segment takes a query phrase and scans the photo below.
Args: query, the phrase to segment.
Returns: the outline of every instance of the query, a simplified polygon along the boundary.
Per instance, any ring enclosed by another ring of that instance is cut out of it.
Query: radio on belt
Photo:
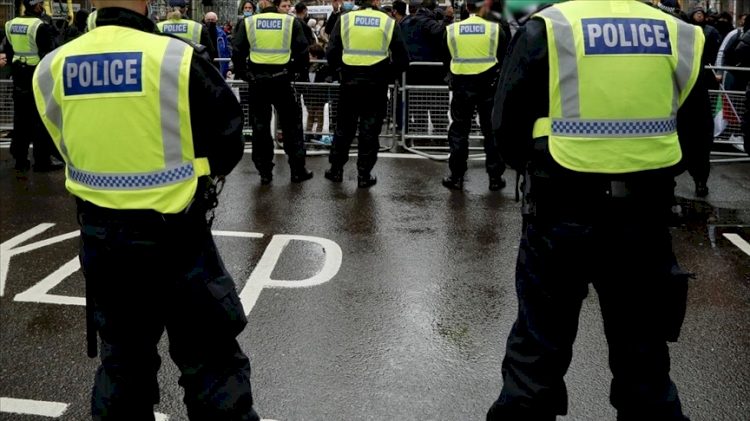
[[[66,57],[63,70],[64,74],[64,96],[71,96],[97,94],[142,92],[142,52],[134,53],[110,53],[73,56]]]
[[[672,55],[672,45],[668,26],[665,21],[652,19],[628,18],[594,18],[582,20],[585,45],[585,55]]]

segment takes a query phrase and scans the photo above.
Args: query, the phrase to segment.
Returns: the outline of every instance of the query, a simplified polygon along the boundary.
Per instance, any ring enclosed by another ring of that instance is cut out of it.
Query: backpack
[[[743,37],[744,33],[737,33],[734,38],[726,47],[724,53],[723,65],[728,67],[732,67],[736,66],[741,63],[741,58],[736,49]]]

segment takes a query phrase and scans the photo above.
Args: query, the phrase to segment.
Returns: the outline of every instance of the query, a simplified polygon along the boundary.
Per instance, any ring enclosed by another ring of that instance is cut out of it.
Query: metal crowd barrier
[[[392,150],[398,142],[406,151],[436,160],[445,161],[450,155],[447,143],[448,131],[451,122],[450,109],[451,93],[447,86],[417,85],[408,85],[405,73],[401,85],[390,85],[388,92],[388,107],[380,137],[385,140],[380,151]],[[732,85],[731,80],[750,81],[750,68],[706,66],[707,71],[725,76],[721,84],[711,82],[713,86],[709,93],[717,124],[715,139],[716,150],[712,151],[712,163],[750,162],[749,151],[741,152],[738,147],[743,145],[741,122],[747,106],[744,88],[736,84]],[[294,82],[296,97],[303,109],[303,130],[310,148],[309,154],[327,154],[329,144],[321,141],[324,136],[333,136],[338,102],[339,84],[333,83]],[[0,132],[13,130],[13,116],[12,80],[0,80]],[[237,80],[228,80],[243,108],[245,120],[244,131],[248,135],[252,133],[248,104],[253,98],[247,82]],[[475,111],[470,138],[473,144],[483,139]],[[442,66],[442,63],[430,63],[416,62],[411,64],[411,70],[431,67]],[[484,157],[482,146],[470,146],[470,151],[481,152],[470,155],[470,160]],[[272,121],[271,135],[276,140],[278,117],[275,112]],[[736,150],[718,145],[733,145]],[[217,59],[224,62],[230,59]]]
[[[318,150],[308,150],[308,154],[327,154],[331,143],[323,142],[321,138],[333,136],[337,114],[340,84],[336,83],[293,82],[296,99],[302,108],[303,120],[303,132],[306,138],[306,144]],[[389,84],[387,110],[380,135],[381,143],[380,151],[390,151],[396,146],[399,136],[396,130],[396,121],[397,87]],[[243,132],[247,135],[252,135],[252,127],[249,110],[249,101],[252,101],[252,93],[247,82],[240,80],[227,80],[241,104],[243,109],[245,119]],[[271,134],[277,146],[281,148],[277,136],[279,132],[279,117],[274,109],[271,126]],[[312,63],[326,63],[326,60],[311,60]],[[226,61],[229,59],[216,59],[216,61]],[[353,146],[356,147],[356,141]]]
[[[714,144],[719,145],[731,145],[744,147],[744,134],[741,126],[744,113],[747,109],[745,88],[750,80],[750,68],[705,66],[710,73],[706,75],[722,76],[721,84],[709,79],[709,83],[716,89],[709,89],[709,95],[711,102],[711,108],[715,117],[715,135]],[[743,153],[738,150],[736,152],[718,151],[712,151],[711,163],[723,163],[750,162],[750,150]]]
[[[402,146],[405,150],[434,160],[445,161],[449,159],[448,131],[452,120],[450,114],[450,103],[452,99],[452,95],[447,85],[411,85],[407,84],[408,73],[418,72],[419,68],[426,69],[430,67],[442,67],[443,63],[427,62],[412,62],[409,71],[403,75],[401,93],[401,130]],[[475,110],[469,141],[482,140],[477,114]],[[484,151],[482,146],[470,146],[470,151]],[[470,159],[485,157],[483,152],[478,154],[471,154]]]

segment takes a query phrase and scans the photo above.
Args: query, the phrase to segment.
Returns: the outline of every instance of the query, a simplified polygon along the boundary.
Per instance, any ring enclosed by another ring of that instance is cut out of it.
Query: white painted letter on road
[[[291,235],[275,235],[266,249],[258,264],[250,276],[240,295],[241,301],[247,316],[251,312],[263,288],[300,288],[316,286],[329,281],[338,273],[342,262],[342,251],[338,244],[330,240],[318,237]],[[324,250],[326,259],[323,267],[317,274],[310,278],[302,280],[271,280],[271,275],[283,251],[292,240],[312,242],[321,245]]]

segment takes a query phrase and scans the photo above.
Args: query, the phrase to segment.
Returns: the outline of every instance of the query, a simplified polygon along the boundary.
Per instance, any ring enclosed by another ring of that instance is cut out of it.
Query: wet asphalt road
[[[522,217],[510,187],[499,193],[489,193],[481,162],[473,161],[464,193],[450,192],[439,184],[447,165],[420,159],[381,158],[377,166],[378,185],[369,190],[358,190],[352,161],[347,168],[344,184],[336,185],[323,178],[327,158],[307,158],[316,178],[301,185],[290,185],[285,157],[277,155],[276,177],[271,187],[262,187],[248,155],[229,178],[217,214],[214,230],[263,234],[261,238],[216,235],[224,261],[242,291],[261,261],[271,261],[282,235],[317,237],[335,242],[341,251],[341,265],[335,272],[336,247],[298,239],[288,243],[269,278],[291,282],[313,277],[319,272],[335,274],[328,282],[306,288],[263,288],[250,312],[248,328],[238,338],[251,359],[256,407],[263,418],[282,421],[437,420],[482,420],[501,387],[500,368],[506,338],[517,309],[513,277]],[[690,289],[688,313],[680,342],[672,346],[673,374],[688,414],[695,420],[748,421],[750,410],[750,258],[722,235],[734,232],[750,242],[750,164],[714,165],[707,202],[694,200],[690,178],[681,176],[677,192],[683,205],[684,225],[673,229],[675,249],[682,268],[698,274]],[[81,305],[16,301],[17,297],[49,275],[77,257],[77,241],[72,238],[11,257],[4,294],[0,300],[0,397],[66,403],[61,420],[88,420],[89,394],[97,362],[85,356],[84,309]],[[77,230],[74,203],[64,190],[63,173],[30,174],[28,180],[18,181],[7,171],[12,164],[7,149],[0,149],[0,241],[4,243],[42,223],[55,224],[17,247]],[[567,376],[571,409],[565,420],[614,420],[615,413],[608,403],[610,374],[597,299],[593,289],[583,307],[573,361]],[[159,376],[163,401],[154,409],[174,420],[186,420],[176,366],[167,358],[166,335],[159,347],[164,360]],[[83,298],[83,277],[78,270],[50,290],[48,294]],[[0,420],[44,420],[49,418],[0,412]]]

